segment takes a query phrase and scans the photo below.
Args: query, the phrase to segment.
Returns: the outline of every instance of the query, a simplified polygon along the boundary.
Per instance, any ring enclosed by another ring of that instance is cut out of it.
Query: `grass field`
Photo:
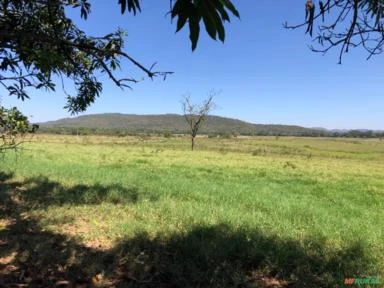
[[[64,136],[37,135],[32,143],[25,144],[24,150],[17,154],[9,153],[0,157],[0,195],[1,199],[0,222],[0,285],[28,284],[32,287],[80,286],[123,287],[344,287],[344,277],[384,277],[384,142],[377,140],[269,137],[225,139],[197,138],[197,151],[189,151],[190,144],[187,138]]]

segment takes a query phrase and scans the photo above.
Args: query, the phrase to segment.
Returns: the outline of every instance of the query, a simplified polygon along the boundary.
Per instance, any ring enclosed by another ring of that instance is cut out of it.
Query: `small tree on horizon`
[[[214,109],[215,105],[213,99],[215,95],[215,92],[210,92],[207,99],[206,99],[200,104],[194,104],[192,103],[190,95],[184,96],[181,101],[182,105],[183,113],[190,130],[191,140],[191,150],[194,151],[195,142],[195,138],[201,126],[206,119],[209,113]]]

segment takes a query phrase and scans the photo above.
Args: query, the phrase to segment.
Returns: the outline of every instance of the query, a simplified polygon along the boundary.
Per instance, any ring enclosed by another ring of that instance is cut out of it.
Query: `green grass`
[[[0,250],[0,257],[5,257],[15,250],[20,255],[27,249],[31,263],[42,262],[56,253],[56,260],[47,266],[63,265],[63,271],[53,268],[56,279],[90,278],[104,272],[100,285],[128,285],[150,287],[340,287],[345,277],[358,277],[384,275],[384,143],[378,140],[270,137],[227,139],[197,138],[197,151],[191,152],[187,137],[163,138],[47,136],[40,135],[19,154],[7,154],[1,160],[2,179],[1,194],[3,219],[17,219],[0,230],[0,236],[21,244],[9,244]],[[9,283],[14,281],[24,263],[16,255],[13,264],[20,269],[7,275]],[[65,247],[61,253],[56,248],[46,249],[53,237],[57,247]],[[33,265],[37,273],[46,276],[39,265]],[[31,226],[31,234],[18,235]],[[43,245],[47,255],[37,252]],[[43,243],[36,251],[36,243]]]

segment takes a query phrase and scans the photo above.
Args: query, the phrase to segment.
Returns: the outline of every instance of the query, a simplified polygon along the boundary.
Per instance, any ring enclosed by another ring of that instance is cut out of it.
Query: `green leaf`
[[[140,12],[141,12],[141,8],[140,5],[139,0],[134,0],[134,1],[136,5],[137,10]]]
[[[214,11],[213,9],[212,17],[213,17],[216,24],[216,28],[219,38],[223,43],[225,39],[225,30],[223,24],[223,22],[220,16],[215,9]],[[215,8],[219,9],[218,8],[220,5],[220,3],[218,3],[219,5]]]
[[[188,16],[184,14],[180,14],[182,15],[179,15],[178,19],[177,24],[176,32],[180,31],[184,26],[185,25],[187,20],[188,20]]]
[[[124,13],[126,9],[126,4],[127,4],[126,0],[119,0],[118,4],[119,3],[121,7],[121,14],[125,14]]]
[[[203,20],[205,27],[206,30],[208,34],[212,39],[216,39],[217,31],[217,24],[215,18],[213,14],[216,13],[214,6],[210,5],[208,1],[201,1],[200,12],[202,15]]]
[[[228,14],[225,9],[222,5],[217,5],[216,7],[220,14],[222,19],[224,20],[222,21],[226,21],[230,22],[230,19]]]
[[[137,11],[141,12],[141,9],[140,4],[138,0],[127,0],[128,4],[128,10],[130,13],[132,10],[135,16]]]
[[[190,33],[189,37],[191,41],[192,47],[192,51],[194,51],[196,49],[200,31],[200,27],[199,25],[200,19],[197,15],[193,15],[195,16],[189,18],[189,25]]]
[[[86,20],[87,20],[87,16],[88,16],[87,12],[82,6],[81,9],[81,18],[85,19]]]
[[[118,3],[120,5],[121,9],[121,13],[124,14],[128,7],[128,12],[132,12],[131,11],[136,15],[137,11],[141,12],[141,9],[139,0],[119,0]]]
[[[230,0],[219,0],[224,6],[225,7],[230,10],[233,14],[234,15],[239,18],[240,18],[240,15],[238,11],[235,7]]]

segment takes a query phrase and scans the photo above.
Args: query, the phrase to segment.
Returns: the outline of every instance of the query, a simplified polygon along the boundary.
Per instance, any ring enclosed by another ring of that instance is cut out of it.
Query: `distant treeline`
[[[359,138],[384,138],[384,131],[360,130],[336,131],[310,129],[301,131],[285,129],[287,131],[270,131],[266,130],[244,132],[240,133],[236,131],[215,132],[209,131],[202,131],[201,135],[206,135],[209,137],[213,137],[230,138],[240,136],[287,136],[310,137],[336,137]],[[134,129],[136,130],[117,128],[87,128],[83,127],[79,128],[69,127],[43,127],[38,130],[38,133],[58,134],[67,135],[102,135],[119,136],[123,137],[126,136],[149,135],[157,135],[167,137],[171,137],[176,134],[189,134],[189,130],[179,130],[175,131],[163,129]]]

